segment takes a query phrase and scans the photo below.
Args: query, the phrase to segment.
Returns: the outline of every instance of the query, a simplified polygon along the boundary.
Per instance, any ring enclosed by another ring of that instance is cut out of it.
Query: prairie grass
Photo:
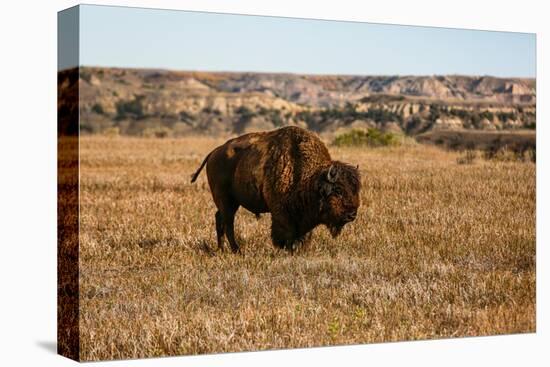
[[[341,236],[333,240],[325,228],[318,227],[309,246],[292,255],[272,247],[269,236],[270,215],[263,215],[259,220],[241,208],[236,216],[236,232],[245,256],[219,252],[215,245],[214,209],[204,171],[194,185],[189,179],[207,153],[224,140],[212,138],[139,138],[94,136],[81,138],[80,237],[80,356],[82,360],[112,359],[381,342],[528,332],[535,332],[535,164],[526,162],[479,161],[471,165],[457,164],[458,154],[423,145],[377,148],[330,147],[333,158],[359,165],[362,175],[361,206],[356,221],[345,227]]]

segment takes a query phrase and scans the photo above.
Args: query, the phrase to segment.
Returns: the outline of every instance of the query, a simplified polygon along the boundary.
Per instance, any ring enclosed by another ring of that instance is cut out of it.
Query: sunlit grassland
[[[535,167],[534,163],[479,161],[466,165],[457,163],[458,154],[420,145],[382,148],[330,148],[333,158],[359,165],[362,176],[361,206],[356,221],[346,226],[338,239],[332,239],[325,228],[318,227],[309,246],[292,255],[273,247],[269,239],[270,214],[264,214],[259,220],[241,208],[236,217],[236,232],[245,256],[217,252],[215,243],[214,208],[204,171],[194,185],[189,179],[207,153],[224,140],[208,138],[155,139],[119,137],[85,137],[81,139],[80,234],[80,309],[81,359],[90,360],[269,349],[485,335],[535,331]]]

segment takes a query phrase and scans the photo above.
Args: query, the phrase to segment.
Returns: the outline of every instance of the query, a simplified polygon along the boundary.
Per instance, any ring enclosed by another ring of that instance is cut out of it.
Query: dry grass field
[[[203,138],[157,139],[94,136],[81,138],[80,305],[81,360],[93,360],[272,349],[485,335],[535,331],[535,163],[475,160],[472,164],[457,164],[458,154],[420,145],[386,148],[330,148],[333,158],[359,165],[362,173],[362,204],[356,221],[346,226],[338,239],[332,239],[325,227],[316,229],[311,244],[293,255],[272,247],[269,236],[269,214],[258,219],[241,208],[236,216],[236,232],[245,256],[217,252],[215,242],[214,208],[204,171],[194,185],[189,179],[207,153],[223,140]]]

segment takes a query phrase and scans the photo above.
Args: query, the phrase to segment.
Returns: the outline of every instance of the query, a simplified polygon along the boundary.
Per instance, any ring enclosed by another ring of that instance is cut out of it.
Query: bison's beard
[[[338,236],[341,232],[343,228],[343,225],[329,225],[328,228],[333,238],[339,237]]]

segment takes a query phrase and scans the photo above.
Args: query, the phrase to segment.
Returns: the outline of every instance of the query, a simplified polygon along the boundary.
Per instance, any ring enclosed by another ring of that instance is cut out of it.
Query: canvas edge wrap
[[[58,354],[74,360],[80,360],[79,307],[79,83],[79,6],[58,12],[58,59],[57,82],[58,102],[57,181],[57,216],[57,231],[58,235],[57,250],[57,350]]]

